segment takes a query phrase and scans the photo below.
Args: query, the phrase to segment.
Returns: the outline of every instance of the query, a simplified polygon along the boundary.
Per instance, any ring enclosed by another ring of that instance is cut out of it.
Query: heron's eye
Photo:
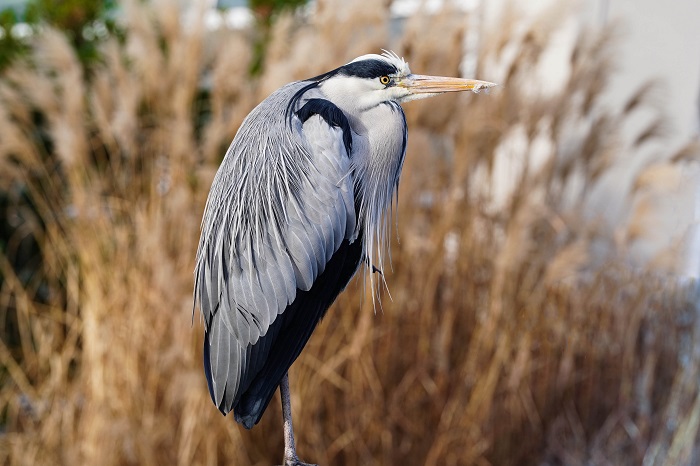
[[[387,76],[381,76],[379,79],[381,84],[386,85],[388,85],[390,82],[390,78]]]

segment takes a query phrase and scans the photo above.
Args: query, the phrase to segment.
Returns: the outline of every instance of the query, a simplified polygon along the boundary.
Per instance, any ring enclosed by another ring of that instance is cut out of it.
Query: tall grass
[[[325,464],[519,465],[524,464],[690,464],[698,461],[700,338],[697,286],[677,284],[655,272],[630,271],[617,251],[615,238],[583,215],[583,203],[615,157],[634,157],[635,149],[619,150],[620,125],[646,103],[640,92],[618,111],[601,109],[600,92],[611,72],[610,33],[582,34],[570,58],[571,74],[562,90],[537,99],[527,91],[557,18],[536,24],[515,37],[516,17],[507,17],[481,49],[479,63],[501,63],[505,71],[501,90],[488,96],[449,96],[405,106],[411,132],[400,196],[400,240],[393,245],[393,272],[385,271],[392,295],[375,314],[359,283],[347,287],[290,373],[300,456]],[[223,152],[246,113],[278,85],[332,68],[356,56],[388,46],[388,10],[371,2],[319,2],[317,13],[307,20],[285,15],[275,25],[264,73],[253,81],[248,75],[251,40],[245,32],[206,32],[200,19],[186,23],[172,2],[123,3],[125,40],[110,39],[102,46],[103,62],[86,75],[64,35],[47,27],[36,36],[29,59],[11,66],[0,79],[0,188],[9,193],[21,190],[8,210],[18,221],[17,235],[35,235],[41,250],[41,272],[29,278],[16,275],[8,257],[0,256],[0,306],[6,314],[0,351],[0,402],[5,430],[0,436],[0,457],[5,464],[276,464],[282,453],[281,418],[276,398],[255,430],[246,431],[218,413],[209,399],[201,365],[202,326],[191,319],[193,262],[205,196]],[[457,75],[465,22],[462,12],[449,11],[411,18],[396,46],[417,72]],[[519,153],[523,159],[505,195],[497,193],[499,155]],[[518,51],[510,62],[504,59],[508,46]],[[537,159],[545,142],[548,157]]]

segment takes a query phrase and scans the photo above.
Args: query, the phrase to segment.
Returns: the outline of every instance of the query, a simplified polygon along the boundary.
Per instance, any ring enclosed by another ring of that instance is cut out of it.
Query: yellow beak
[[[490,82],[470,79],[466,79],[447,77],[410,74],[400,81],[396,85],[407,88],[412,94],[437,94],[447,92],[470,91],[477,93],[483,90],[486,90],[497,85]]]

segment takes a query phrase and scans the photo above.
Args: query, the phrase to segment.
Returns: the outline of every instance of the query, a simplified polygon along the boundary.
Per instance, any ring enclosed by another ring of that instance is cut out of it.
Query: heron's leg
[[[280,383],[280,391],[284,424],[284,439],[285,445],[284,466],[317,466],[301,462],[296,453],[295,441],[294,436],[292,422],[291,404],[288,374],[286,372]]]

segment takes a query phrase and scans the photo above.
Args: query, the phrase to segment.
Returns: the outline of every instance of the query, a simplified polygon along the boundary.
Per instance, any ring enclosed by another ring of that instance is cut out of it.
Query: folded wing
[[[361,241],[357,236],[353,179],[350,162],[352,137],[347,120],[337,107],[321,99],[300,100],[290,119],[280,109],[298,89],[299,83],[284,87],[272,95],[249,115],[236,136],[218,172],[207,201],[195,272],[195,303],[199,303],[206,326],[204,364],[212,400],[224,415],[233,409],[237,420],[249,428],[259,420],[280,380],[301,351],[319,320],[356,271],[362,254]],[[285,134],[276,134],[283,127]]]

